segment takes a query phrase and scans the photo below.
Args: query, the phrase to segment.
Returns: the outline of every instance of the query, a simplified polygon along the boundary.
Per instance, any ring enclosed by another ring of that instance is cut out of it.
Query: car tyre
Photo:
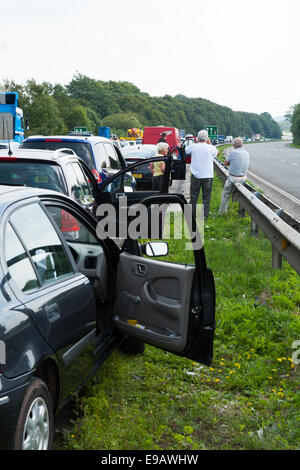
[[[144,352],[145,348],[145,343],[139,340],[135,339],[136,338],[127,337],[122,342],[119,347],[120,350],[124,353],[130,355],[134,355],[141,354]]]
[[[50,450],[53,444],[54,424],[54,420],[52,400],[46,385],[41,379],[33,378],[25,394],[19,414],[12,446],[13,450]]]

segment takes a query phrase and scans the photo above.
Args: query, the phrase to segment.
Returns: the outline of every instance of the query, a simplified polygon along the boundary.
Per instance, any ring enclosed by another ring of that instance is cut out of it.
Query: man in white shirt
[[[196,208],[200,191],[202,187],[202,202],[204,206],[204,218],[207,219],[209,212],[213,178],[214,177],[213,160],[218,154],[218,150],[210,142],[208,138],[208,134],[206,130],[200,130],[198,133],[198,143],[193,143],[186,148],[186,154],[191,154],[191,176],[190,199],[190,204],[192,204],[192,212],[194,217],[196,217]]]

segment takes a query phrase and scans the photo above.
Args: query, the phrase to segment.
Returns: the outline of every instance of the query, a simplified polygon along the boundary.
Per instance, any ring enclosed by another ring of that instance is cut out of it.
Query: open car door
[[[121,199],[126,197],[126,205],[129,206],[139,203],[146,198],[151,196],[161,194],[157,191],[141,191],[137,190],[133,191],[131,185],[131,180],[128,179],[128,173],[133,170],[138,172],[138,167],[141,165],[149,164],[156,161],[164,161],[166,165],[165,175],[163,187],[160,193],[167,193],[170,179],[185,179],[185,162],[181,147],[177,147],[172,147],[169,151],[168,157],[154,157],[130,164],[111,177],[104,181],[100,188],[93,183],[93,192],[97,205],[108,203],[113,205],[118,212]]]
[[[119,258],[116,289],[117,295],[113,310],[113,321],[118,331],[124,334],[168,351],[194,360],[207,365],[211,364],[213,353],[213,340],[215,324],[215,292],[213,275],[206,265],[204,250],[203,246],[196,243],[193,250],[194,264],[167,262],[157,259],[153,259],[153,255],[161,257],[166,247],[165,242],[157,241],[140,245],[140,253],[125,246]],[[181,195],[157,195],[142,202],[149,207],[153,204],[179,205],[183,212],[186,201]],[[193,229],[192,240],[196,240],[199,234],[193,220]],[[147,256],[142,256],[144,252]]]

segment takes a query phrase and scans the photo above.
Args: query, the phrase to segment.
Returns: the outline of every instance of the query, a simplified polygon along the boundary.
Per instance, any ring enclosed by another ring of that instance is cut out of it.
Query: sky
[[[6,78],[22,84],[33,77],[38,83],[45,81],[53,83],[67,84],[77,72],[97,80],[129,81],[151,96],[157,96],[182,94],[188,97],[201,97],[235,110],[259,113],[267,111],[273,116],[284,115],[290,107],[300,102],[300,47],[299,34],[300,0],[97,0],[15,0],[11,3],[0,0],[0,82]]]

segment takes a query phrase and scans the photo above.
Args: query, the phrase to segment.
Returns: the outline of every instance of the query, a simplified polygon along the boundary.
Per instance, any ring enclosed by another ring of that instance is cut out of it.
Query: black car
[[[137,162],[141,163],[138,167],[132,169],[132,176],[136,179],[136,184],[138,188],[144,187],[152,188],[152,173],[149,168],[149,163],[143,163],[142,164],[143,160],[156,156],[157,152],[157,145],[144,144],[146,145],[136,145],[129,147],[125,147],[122,151],[123,156],[128,165]]]
[[[117,347],[123,344],[124,350],[139,351],[141,343],[148,343],[168,351],[210,365],[212,358],[215,292],[212,272],[207,269],[203,246],[194,249],[195,265],[169,263],[149,257],[166,255],[166,242],[149,242],[142,244],[129,238],[125,240],[121,250],[110,238],[102,239],[97,228],[97,219],[73,200],[57,192],[20,186],[0,186],[0,410],[0,449],[48,449],[52,447],[54,415],[91,376],[112,352]],[[184,205],[184,197],[175,195],[162,195],[148,198],[149,206],[155,199],[160,203]]]

